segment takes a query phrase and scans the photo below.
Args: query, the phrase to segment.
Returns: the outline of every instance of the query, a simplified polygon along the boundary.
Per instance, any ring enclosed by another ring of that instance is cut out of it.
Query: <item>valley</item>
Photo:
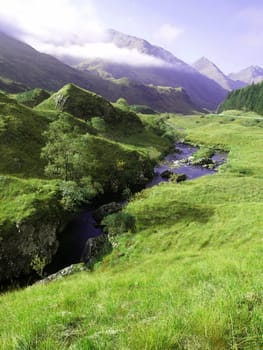
[[[257,30],[261,25],[260,10],[243,5],[216,3],[188,2],[184,3],[164,2],[161,7],[154,0],[150,6],[136,0],[129,3],[84,1],[60,0],[56,2],[12,2],[1,5],[0,14],[0,350],[253,350],[263,349],[263,215],[263,69],[260,65],[260,49]]]
[[[24,290],[3,295],[0,300],[5,310],[1,324],[1,347],[8,348],[21,344],[29,345],[37,342],[39,348],[50,347],[107,348],[128,346],[136,350],[144,346],[161,348],[182,347],[187,343],[190,348],[228,348],[245,343],[248,348],[258,348],[261,343],[262,285],[260,256],[262,248],[262,165],[260,161],[262,146],[262,128],[258,126],[244,126],[241,119],[230,120],[218,115],[184,117],[172,116],[166,121],[170,126],[183,129],[185,141],[192,143],[218,147],[229,152],[227,163],[219,168],[218,174],[178,184],[164,183],[135,195],[124,212],[135,217],[136,226],[135,231],[117,234],[114,220],[109,221],[108,228],[114,250],[96,264],[93,272],[84,271],[49,284],[32,286]],[[14,306],[19,320],[11,323]],[[25,306],[30,301],[30,312]]]

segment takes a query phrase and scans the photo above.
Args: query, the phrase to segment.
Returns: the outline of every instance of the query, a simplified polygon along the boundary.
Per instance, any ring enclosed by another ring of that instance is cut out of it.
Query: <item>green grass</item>
[[[31,273],[30,264],[35,257],[46,258],[48,264],[57,250],[57,232],[61,230],[61,222],[65,223],[70,214],[78,206],[91,201],[98,193],[109,192],[118,192],[143,185],[152,174],[153,165],[164,152],[168,150],[171,142],[166,138],[156,134],[154,130],[148,130],[136,114],[122,111],[112,106],[109,102],[98,96],[72,85],[67,85],[59,94],[65,93],[70,102],[64,110],[50,106],[53,97],[43,102],[46,107],[32,109],[19,103],[16,99],[24,103],[32,102],[43,95],[43,91],[36,89],[16,96],[0,93],[0,227],[0,290],[2,290],[2,280],[10,281],[24,273]],[[61,131],[56,137],[67,140],[63,145],[62,156],[67,151],[67,145],[78,139],[79,143],[77,152],[78,162],[75,167],[75,173],[81,174],[81,178],[70,178],[77,183],[63,183],[63,170],[61,173],[46,171],[49,159],[40,156],[48,140],[47,132],[52,122],[56,122],[55,128]],[[102,116],[95,116],[99,110]],[[78,110],[80,104],[84,109]]]
[[[44,146],[44,139],[42,135],[43,131],[48,127],[48,120],[43,116],[36,113],[31,109],[19,104],[14,100],[0,93],[0,152],[1,156],[0,169],[0,174],[8,174],[17,175],[25,177],[38,177],[43,175],[44,164],[40,157],[41,148]]]
[[[263,208],[262,127],[243,126],[240,119],[224,124],[224,117],[210,115],[206,116],[172,117],[168,120],[170,127],[184,129],[185,138],[191,143],[200,143],[206,147],[220,147],[230,151],[227,163],[221,167],[218,174],[179,184],[163,184],[137,194],[125,210],[136,218],[136,232],[122,234],[114,238],[114,251],[97,264],[94,272],[83,272],[46,285],[38,285],[0,296],[0,348],[7,349],[185,349],[193,350],[236,349],[258,350],[263,347],[263,278],[262,245],[263,223],[262,212]]]
[[[20,222],[36,212],[43,210],[41,203],[47,206],[51,205],[51,201],[56,199],[58,188],[56,181],[47,181],[36,179],[21,179],[9,176],[4,176],[0,175],[0,225],[2,226],[6,221],[11,223]],[[1,235],[6,232],[1,230]],[[40,204],[41,210],[37,209]]]
[[[32,108],[36,106],[42,102],[50,97],[50,93],[47,91],[42,89],[36,88],[38,89],[35,89],[27,91],[14,95],[14,97],[17,101],[18,102]]]

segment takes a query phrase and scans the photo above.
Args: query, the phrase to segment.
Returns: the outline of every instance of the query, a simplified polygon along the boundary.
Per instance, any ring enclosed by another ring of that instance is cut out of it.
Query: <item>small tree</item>
[[[32,260],[30,265],[35,272],[42,278],[44,274],[43,272],[46,265],[47,261],[46,257],[39,257],[39,255],[35,255]]]
[[[62,179],[66,181],[73,180],[79,180],[82,176],[87,174],[88,167],[88,163],[86,155],[87,151],[85,145],[84,135],[80,133],[80,130],[71,122],[71,118],[66,115],[61,115],[59,119],[51,123],[48,130],[44,134],[48,140],[42,150],[41,157],[47,160],[47,165],[45,168],[45,172],[48,176]]]

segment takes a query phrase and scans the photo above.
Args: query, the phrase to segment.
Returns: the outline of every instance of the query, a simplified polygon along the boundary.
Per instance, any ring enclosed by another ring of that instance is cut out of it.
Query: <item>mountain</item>
[[[124,48],[137,51],[144,54],[157,58],[168,64],[179,67],[178,69],[190,71],[193,70],[192,67],[176,57],[170,52],[161,47],[152,45],[146,40],[122,33],[112,29],[108,29],[106,32],[106,36],[104,40],[105,42],[112,43],[119,48]]]
[[[228,92],[214,81],[201,74],[191,66],[180,60],[171,53],[142,39],[110,30],[108,33],[107,41],[112,43],[119,48],[125,48],[131,50],[135,50],[140,53],[161,61],[160,65],[143,66],[136,63],[119,63],[104,59],[87,59],[76,67],[86,72],[86,70],[96,72],[100,77],[117,79],[126,78],[134,80],[143,84],[149,84],[174,87],[181,87],[186,90],[192,101],[197,105],[201,107],[213,110],[217,107],[219,103],[223,101]]]
[[[40,53],[28,45],[5,34],[0,32],[0,89],[13,93],[27,90],[28,89],[40,88],[55,91],[68,83],[73,83],[79,86],[99,94],[112,101],[116,101],[120,97],[127,99],[128,103],[147,105],[160,112],[188,113],[198,109],[186,94],[187,93],[171,90],[164,90],[157,87],[134,82],[126,79],[117,81],[104,79],[97,74],[88,71],[82,72],[67,65],[55,58],[49,55]]]
[[[248,84],[257,83],[262,81],[263,79],[263,68],[258,66],[250,66],[236,73],[230,73],[228,77],[233,80],[239,80],[243,81]]]
[[[257,84],[253,84],[242,89],[237,90],[230,93],[225,101],[221,104],[219,108],[219,112],[226,110],[236,109],[239,110],[253,111],[259,114],[263,114],[263,82]]]
[[[49,90],[56,90],[69,82],[71,82],[90,89],[94,88],[96,86],[98,79],[100,83],[102,79],[94,78],[89,80],[89,76],[88,73],[84,74],[61,62],[57,59],[49,55],[41,53],[24,43],[5,34],[0,32],[0,77],[24,84],[30,88],[43,88]]]
[[[241,81],[235,81],[231,79],[222,72],[215,64],[205,57],[202,57],[192,65],[197,70],[202,74],[213,80],[218,83],[221,87],[227,90],[234,90],[245,86],[247,84]]]
[[[20,83],[18,83],[6,78],[0,77],[0,90],[5,92],[14,93],[24,92],[24,91],[28,90],[28,87]]]

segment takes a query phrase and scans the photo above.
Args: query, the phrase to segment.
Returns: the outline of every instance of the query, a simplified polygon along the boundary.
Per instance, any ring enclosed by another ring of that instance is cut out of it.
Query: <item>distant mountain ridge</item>
[[[151,44],[147,41],[141,38],[122,33],[112,29],[108,29],[106,32],[106,37],[104,41],[106,42],[115,44],[118,48],[122,48],[135,49],[139,52],[159,59],[166,63],[177,67],[178,69],[192,70],[192,67],[187,64],[173,55],[172,53],[165,49],[161,47]]]
[[[157,87],[132,81],[128,79],[117,80],[106,80],[93,72],[87,71],[83,72],[73,68],[63,63],[57,59],[49,55],[41,53],[24,43],[5,34],[0,32],[0,89],[9,92],[18,92],[30,89],[39,88],[54,91],[69,83],[73,83],[81,87],[99,94],[112,101],[116,101],[120,97],[126,98],[129,104],[138,104],[147,105],[159,112],[190,113],[199,109],[190,99],[186,92],[171,89],[167,90],[161,89]]]
[[[215,81],[223,88],[230,91],[233,90],[246,86],[245,82],[233,80],[231,79],[227,76],[211,61],[205,57],[203,57],[196,61],[193,65],[193,67],[198,70],[201,74],[205,75],[209,78]]]
[[[101,77],[111,79],[117,79],[126,78],[137,81],[142,84],[147,84],[175,87],[182,87],[188,94],[195,105],[212,110],[216,109],[218,105],[225,99],[228,92],[213,80],[208,78],[200,73],[191,66],[176,57],[167,50],[151,44],[145,40],[118,32],[114,30],[108,30],[108,36],[104,41],[110,42],[120,48],[124,48],[132,50],[135,49],[142,54],[146,54],[154,58],[161,59],[165,64],[158,66],[138,66],[129,64],[124,62],[121,64],[108,59],[104,59],[98,58],[85,60],[76,67],[83,71],[93,71]]]
[[[236,73],[232,73],[228,75],[229,78],[233,80],[240,80],[246,83],[247,84],[258,83],[262,81],[263,79],[263,68],[259,66],[250,66]]]

